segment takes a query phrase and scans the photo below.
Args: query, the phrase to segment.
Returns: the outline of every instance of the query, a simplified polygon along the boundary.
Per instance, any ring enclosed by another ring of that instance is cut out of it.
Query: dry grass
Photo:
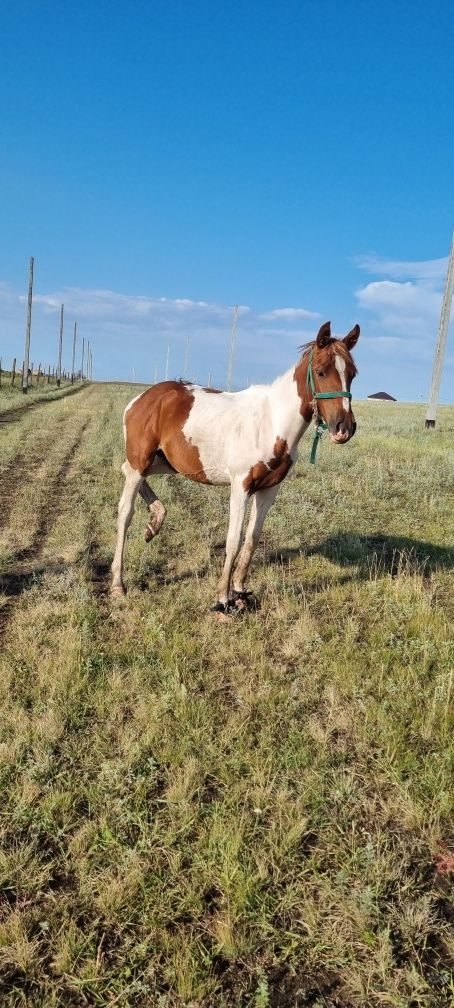
[[[359,405],[359,434],[345,450],[323,444],[318,465],[308,467],[309,440],[303,440],[299,468],[285,483],[266,525],[251,577],[262,608],[226,627],[210,616],[226,525],[227,493],[182,482],[155,480],[169,513],[162,533],[150,548],[142,540],[145,511],[139,504],[127,548],[127,605],[111,607],[106,591],[122,462],[121,409],[130,392],[124,388],[90,386],[76,396],[31,411],[6,428],[2,503],[7,520],[2,565],[1,747],[2,821],[0,952],[2,1006],[149,1006],[153,1008],[287,1008],[302,1006],[448,1008],[454,996],[452,920],[449,852],[452,848],[452,566],[452,409],[442,409],[437,430],[425,432],[420,407]]]

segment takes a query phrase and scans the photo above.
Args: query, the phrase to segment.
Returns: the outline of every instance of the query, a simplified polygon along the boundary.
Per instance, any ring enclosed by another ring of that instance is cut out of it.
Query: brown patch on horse
[[[221,394],[221,390],[215,388],[207,387],[203,387],[203,391],[208,393],[217,394]]]
[[[250,495],[258,490],[273,487],[282,481],[286,476],[292,464],[292,460],[288,451],[288,446],[287,441],[277,436],[274,446],[274,454],[268,463],[260,461],[253,466],[249,471],[243,482],[243,486],[246,492]]]
[[[194,402],[194,394],[183,382],[167,381],[152,387],[135,402],[127,412],[125,417],[126,437],[126,456],[131,466],[143,475],[147,475],[151,468],[155,455],[161,450],[170,466],[178,472],[193,480],[204,483],[209,483],[201,462],[198,448],[187,440],[182,429],[187,420]]]

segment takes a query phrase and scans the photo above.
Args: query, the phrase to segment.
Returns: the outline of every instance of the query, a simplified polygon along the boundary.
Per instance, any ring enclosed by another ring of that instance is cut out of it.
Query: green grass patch
[[[163,530],[150,547],[143,540],[146,511],[139,502],[127,545],[125,606],[110,605],[105,574],[113,554],[122,451],[121,412],[133,390],[94,386],[32,415],[47,417],[41,428],[26,415],[5,431],[9,466],[39,458],[38,474],[14,492],[4,543],[1,675],[0,680],[2,809],[0,956],[2,1006],[111,1005],[160,1008],[298,1008],[302,1006],[448,1008],[454,998],[452,925],[454,913],[448,868],[452,850],[453,534],[452,408],[442,408],[436,430],[425,432],[422,407],[359,404],[356,438],[342,449],[323,441],[317,466],[309,466],[310,438],[302,439],[299,465],[284,484],[266,524],[250,576],[261,609],[224,627],[209,614],[222,561],[229,493],[160,477],[152,483],[169,511]]]

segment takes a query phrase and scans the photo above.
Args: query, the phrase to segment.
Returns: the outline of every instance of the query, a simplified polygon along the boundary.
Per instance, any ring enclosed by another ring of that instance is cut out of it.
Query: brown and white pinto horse
[[[122,576],[124,541],[134,510],[135,499],[138,491],[148,506],[149,518],[144,537],[148,542],[159,532],[165,517],[165,509],[145,479],[154,474],[180,474],[199,483],[231,486],[229,524],[226,545],[226,558],[218,588],[216,609],[223,611],[244,606],[246,577],[266,515],[276,497],[279,487],[297,456],[298,444],[316,411],[328,425],[332,441],[338,444],[348,442],[357,428],[351,408],[350,385],[356,371],[350,352],[358,340],[360,329],[357,324],[342,341],[331,337],[330,322],[320,328],[315,342],[305,348],[299,362],[270,385],[253,386],[240,392],[221,392],[178,381],[167,381],[157,384],[132,400],[126,408],[123,421],[126,446],[126,460],[121,468],[126,482],[118,507],[118,536],[112,567],[112,594],[119,597],[125,593]],[[250,498],[251,512],[243,545],[239,553],[244,514]],[[335,396],[314,400],[314,391]],[[312,368],[312,388],[307,376],[310,360]],[[235,561],[232,594],[229,586]]]

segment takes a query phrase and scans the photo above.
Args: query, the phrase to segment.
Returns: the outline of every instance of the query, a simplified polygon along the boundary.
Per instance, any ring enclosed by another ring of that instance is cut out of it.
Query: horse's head
[[[331,439],[336,443],[346,443],[356,431],[356,423],[351,407],[351,396],[350,389],[351,383],[357,372],[355,365],[350,352],[359,338],[360,328],[358,324],[341,340],[331,337],[330,321],[321,327],[313,344],[306,348],[299,367],[307,365],[306,380],[306,405],[318,412],[319,416],[328,426]]]

